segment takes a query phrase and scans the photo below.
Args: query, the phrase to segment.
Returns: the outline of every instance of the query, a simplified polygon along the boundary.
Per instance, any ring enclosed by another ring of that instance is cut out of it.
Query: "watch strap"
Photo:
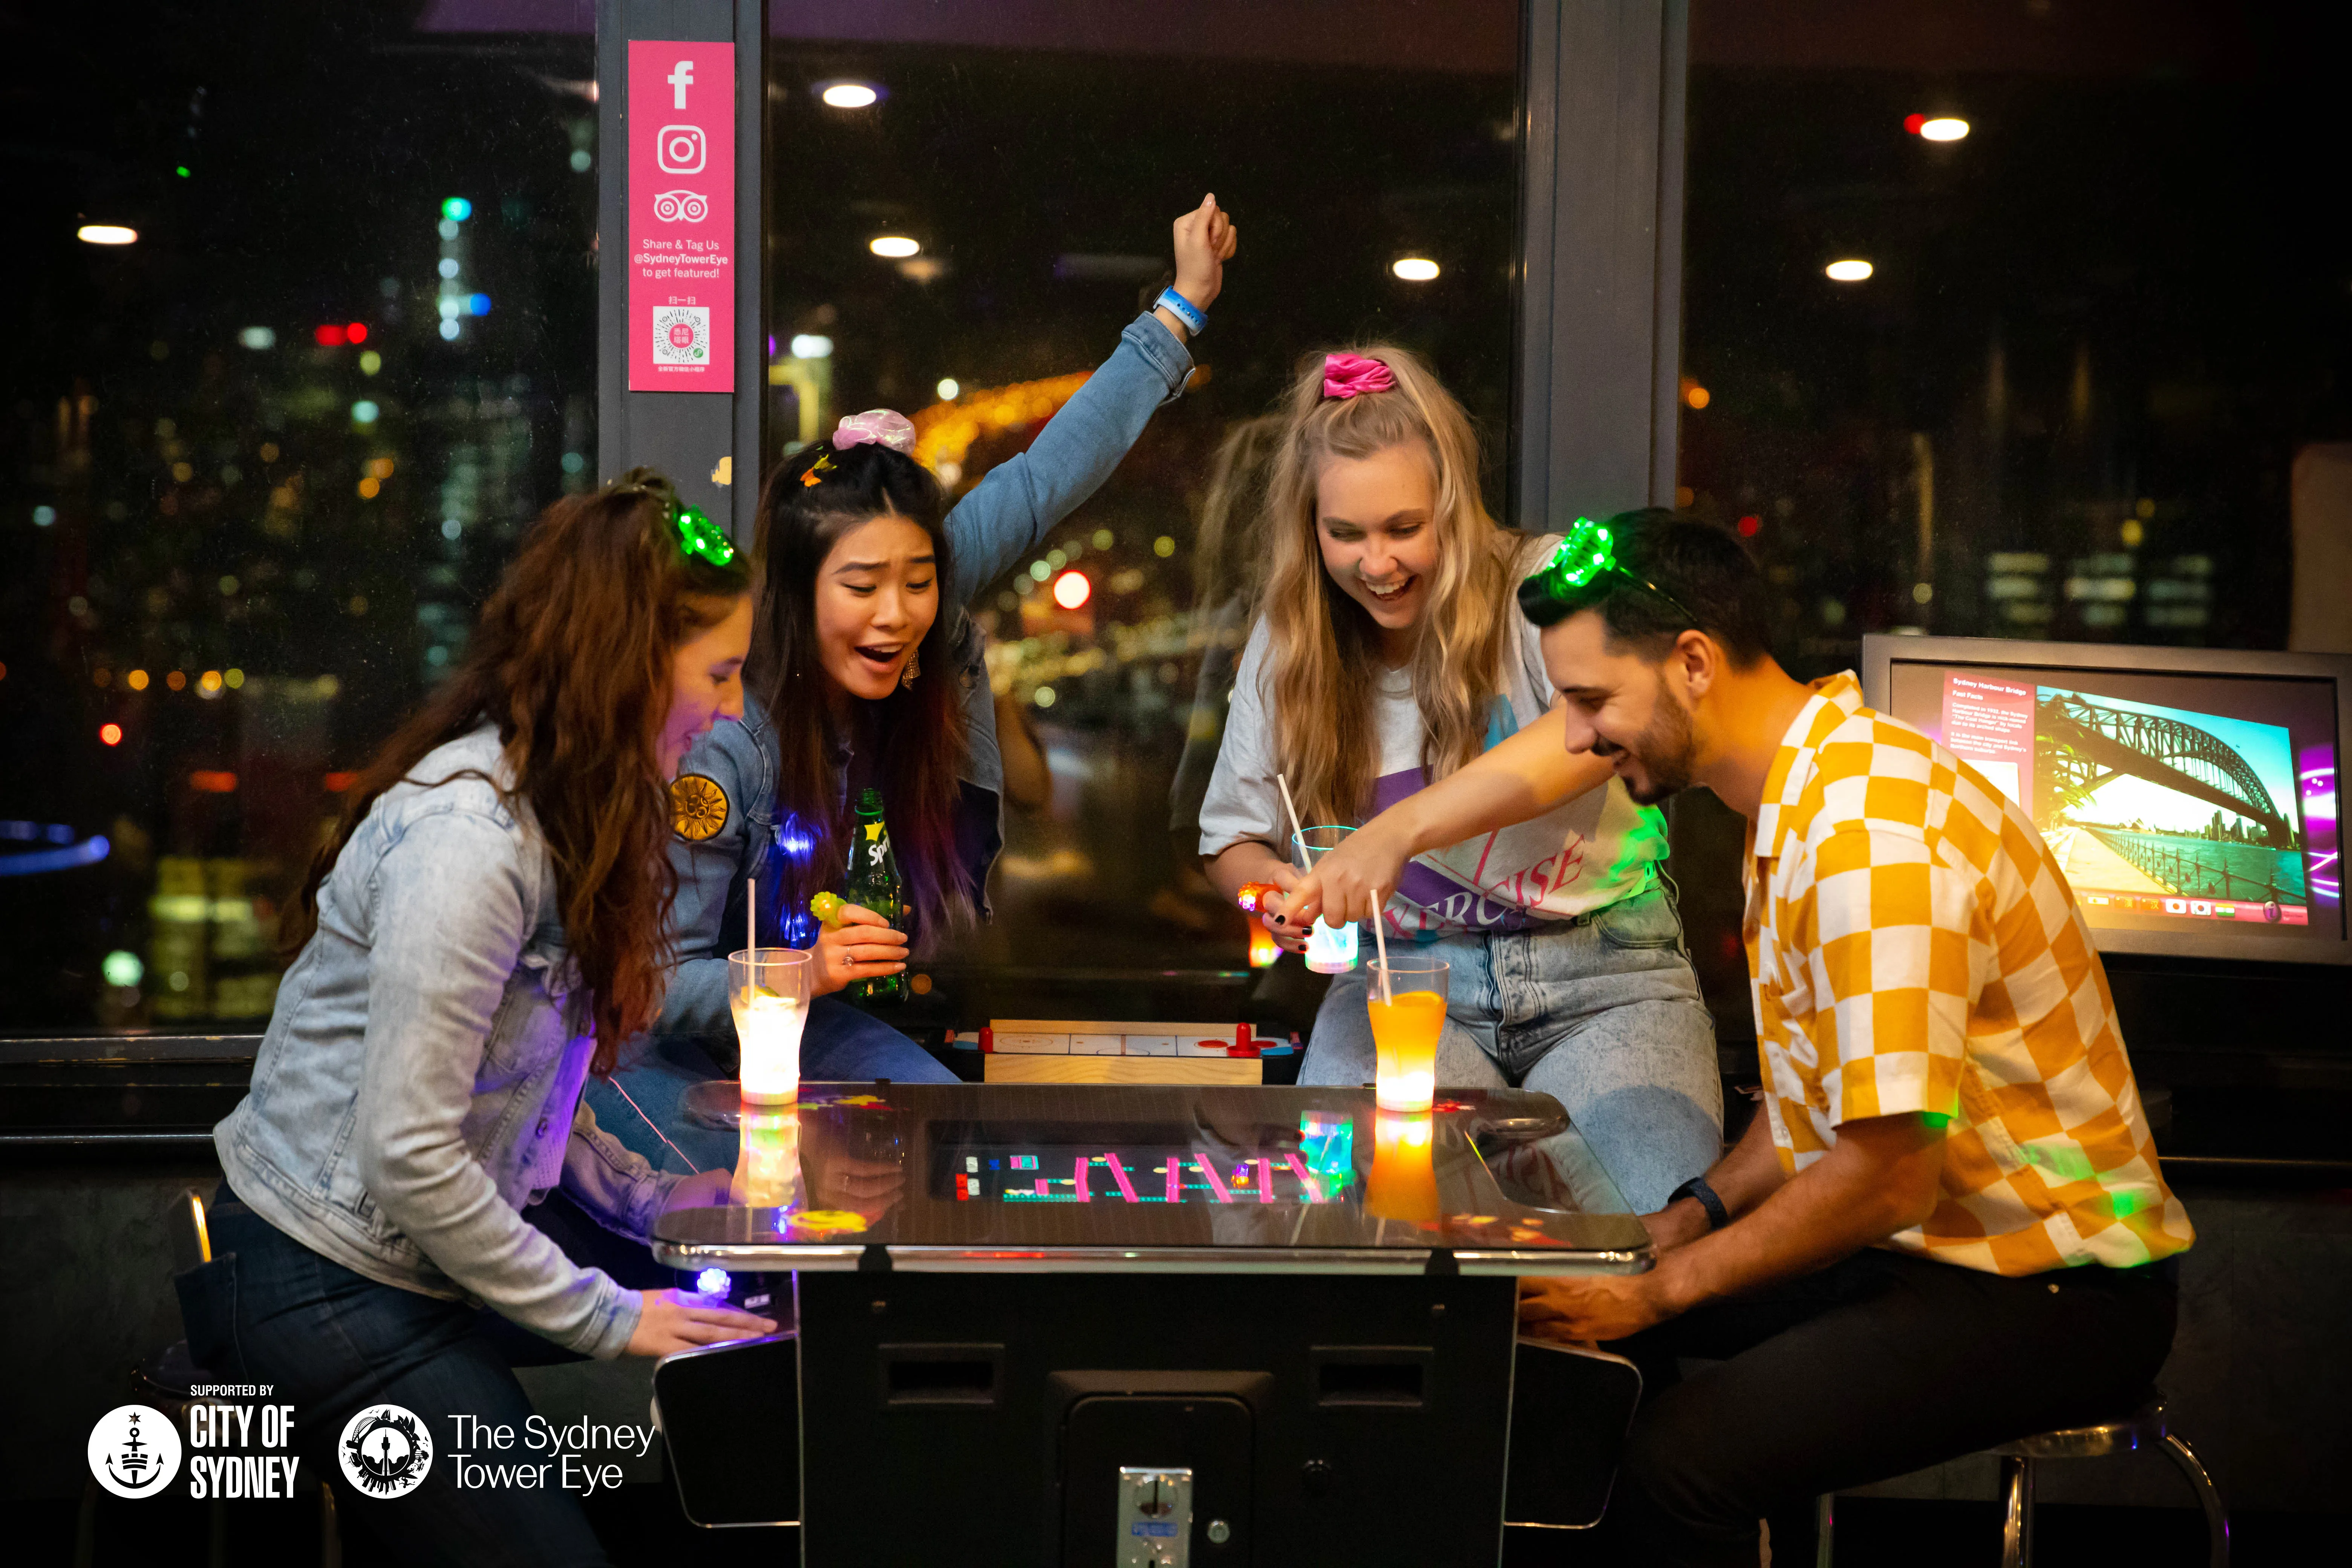
[[[1722,1200],[1704,1177],[1695,1177],[1684,1183],[1670,1194],[1669,1203],[1687,1196],[1697,1202],[1707,1215],[1710,1230],[1719,1229],[1728,1224],[1730,1216]]]

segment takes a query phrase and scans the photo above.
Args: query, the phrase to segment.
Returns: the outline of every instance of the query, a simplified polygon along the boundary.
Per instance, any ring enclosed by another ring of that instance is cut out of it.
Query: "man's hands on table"
[[[1523,1333],[1557,1341],[1612,1341],[1638,1333],[1695,1307],[1820,1268],[1927,1220],[1939,1197],[1945,1119],[1910,1112],[1841,1123],[1832,1150],[1795,1176],[1783,1179],[1761,1108],[1745,1137],[1706,1178],[1733,1216],[1733,1224],[1711,1232],[1700,1205],[1687,1197],[1642,1219],[1658,1251],[1657,1266],[1645,1275],[1521,1279],[1519,1315]]]

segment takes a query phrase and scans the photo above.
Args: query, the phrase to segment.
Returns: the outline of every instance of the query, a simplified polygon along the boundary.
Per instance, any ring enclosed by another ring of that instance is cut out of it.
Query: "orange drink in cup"
[[[1436,1054],[1446,1016],[1447,966],[1443,961],[1409,957],[1392,962],[1376,961],[1372,966],[1367,1005],[1376,1049],[1375,1102],[1381,1110],[1413,1112],[1429,1110],[1433,1103]]]

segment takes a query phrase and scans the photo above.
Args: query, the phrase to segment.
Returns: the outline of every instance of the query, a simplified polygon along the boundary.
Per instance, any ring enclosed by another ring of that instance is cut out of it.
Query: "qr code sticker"
[[[656,364],[705,364],[709,361],[709,307],[668,307],[655,310],[653,317],[652,359]]]

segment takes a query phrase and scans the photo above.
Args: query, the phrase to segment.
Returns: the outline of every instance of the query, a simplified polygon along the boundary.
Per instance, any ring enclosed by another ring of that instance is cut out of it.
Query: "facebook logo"
[[[687,109],[687,89],[694,81],[692,61],[682,59],[677,62],[672,72],[665,79],[674,89],[674,110]]]

